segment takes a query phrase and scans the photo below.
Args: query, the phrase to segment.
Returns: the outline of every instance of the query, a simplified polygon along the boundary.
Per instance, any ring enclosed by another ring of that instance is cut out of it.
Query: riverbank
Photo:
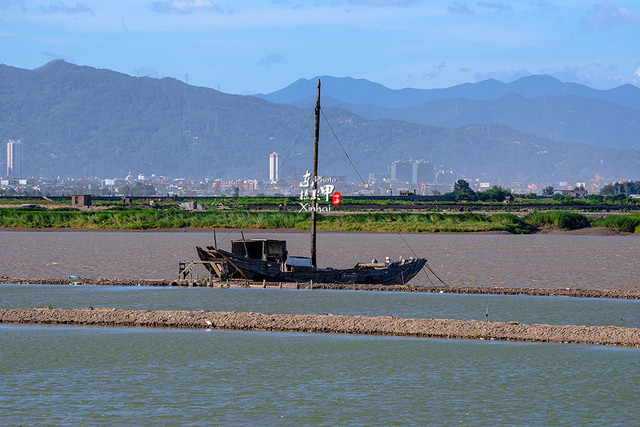
[[[0,227],[0,232],[93,232],[118,233],[212,233],[214,229],[192,227],[147,229],[98,229],[78,227],[71,227],[63,228],[59,227],[41,228],[17,227]],[[611,227],[589,227],[570,230],[557,227],[541,227],[528,234],[544,234],[565,235],[588,236],[627,236],[635,234],[630,232],[619,231]],[[291,228],[283,228],[281,229],[249,229],[254,232],[260,232],[271,233],[275,232],[283,234],[309,234],[309,230],[303,230]],[[447,234],[509,234],[503,231],[493,230],[495,231],[485,231],[465,232],[455,231],[447,232]],[[397,234],[397,232],[372,230],[355,230],[348,233],[354,233]],[[245,229],[229,228],[216,228],[215,231],[222,234],[227,233],[239,233]],[[344,233],[344,230],[320,230],[321,233]],[[417,234],[420,232],[402,232],[402,234]]]
[[[161,328],[218,329],[236,330],[352,334],[430,338],[518,341],[548,343],[567,343],[601,345],[617,345],[640,348],[640,329],[616,327],[528,324],[521,324],[517,322],[467,321],[444,319],[407,319],[390,316],[378,317],[334,315],[268,314],[249,312],[167,311],[139,310],[123,310],[110,308],[63,309],[41,307],[37,308],[0,309],[0,323],[11,324],[54,324],[61,325],[146,327]]]
[[[41,230],[86,229],[94,231],[111,230],[173,230],[200,229],[209,231],[213,229],[274,230],[309,230],[311,226],[310,214],[306,212],[217,211],[203,211],[199,212],[148,210],[137,209],[110,211],[37,211],[14,209],[0,209],[0,229],[32,229]],[[429,233],[473,232],[500,232],[516,234],[529,234],[545,228],[570,230],[606,227],[627,233],[640,232],[640,214],[613,215],[593,221],[590,217],[578,213],[563,211],[530,212],[523,217],[510,213],[497,213],[491,214],[466,212],[450,213],[434,212],[412,213],[400,213],[378,212],[323,215],[318,218],[317,229],[321,231]]]
[[[0,277],[0,284],[27,284],[81,286],[86,285],[109,286],[209,287],[234,288],[293,289],[322,290],[342,290],[359,291],[431,293],[463,294],[478,295],[519,295],[587,298],[603,298],[640,300],[640,290],[618,289],[605,289],[601,290],[570,288],[532,288],[526,287],[512,288],[493,286],[454,286],[382,285],[353,284],[335,283],[288,283],[237,281],[220,281],[207,278],[194,280],[159,280],[137,279],[93,279],[17,278]]]

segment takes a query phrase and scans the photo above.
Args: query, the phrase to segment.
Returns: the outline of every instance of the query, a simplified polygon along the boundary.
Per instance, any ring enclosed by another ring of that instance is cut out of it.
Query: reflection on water
[[[603,289],[640,289],[636,266],[640,263],[640,236],[513,235],[473,234],[403,234],[404,238],[418,255],[427,258],[431,266],[444,281],[455,286],[486,286]],[[178,261],[196,259],[195,246],[213,245],[213,232],[184,233],[180,232],[22,232],[0,231],[1,250],[0,275],[14,277],[64,277],[74,275],[83,277],[171,279],[177,276]],[[388,256],[395,259],[414,255],[397,234],[349,233],[321,233],[318,238],[318,265],[339,268],[351,267],[359,261],[381,260]],[[286,238],[290,253],[303,255],[309,252],[309,239],[306,233],[245,232],[245,238]],[[219,246],[228,248],[230,239],[240,239],[240,233],[218,233]],[[411,284],[429,284],[425,274],[419,274]]]

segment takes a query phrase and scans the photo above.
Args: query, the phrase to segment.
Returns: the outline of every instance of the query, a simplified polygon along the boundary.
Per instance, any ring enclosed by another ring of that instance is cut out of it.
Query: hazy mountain
[[[190,86],[171,78],[151,79],[55,61],[33,71],[0,65],[0,140],[22,139],[24,151],[24,170],[29,176],[125,177],[128,173],[193,178],[246,178],[267,179],[269,153],[280,152],[283,176],[289,179],[295,170],[299,176],[311,167],[313,131],[312,109],[268,102],[256,97],[224,94],[212,89]],[[548,182],[571,179],[588,180],[597,172],[604,176],[635,176],[640,168],[640,150],[622,151],[583,144],[559,142],[522,133],[502,125],[469,125],[453,128],[430,126],[389,119],[368,119],[341,108],[327,107],[322,109],[331,127],[321,123],[320,173],[324,175],[346,175],[350,180],[357,177],[342,150],[343,146],[365,180],[369,172],[384,172],[392,160],[423,159],[455,171],[458,177],[481,178],[488,181],[524,180]],[[0,157],[0,174],[6,170],[5,155]],[[330,80],[323,83],[323,94],[332,90]],[[334,131],[342,145],[336,143]]]
[[[317,77],[310,79],[300,79],[287,87],[269,94],[257,96],[270,102],[296,104],[306,100],[307,106],[309,97],[314,95],[318,79],[322,79],[323,87],[322,94],[348,104],[365,104],[388,108],[405,108],[433,101],[457,98],[472,100],[495,100],[511,93],[518,94],[526,98],[549,96],[577,95],[582,97],[608,101],[626,107],[640,110],[640,88],[628,84],[609,90],[598,90],[574,83],[564,83],[557,79],[548,75],[533,75],[521,78],[511,83],[502,83],[492,79],[474,83],[469,83],[441,89],[412,89],[408,88],[397,90],[390,89],[364,79],[342,78],[327,76]]]
[[[388,118],[421,124],[454,128],[471,124],[502,124],[526,133],[562,141],[587,143],[615,149],[640,149],[640,110],[623,107],[612,102],[585,98],[577,95],[547,96],[529,99],[513,92],[500,98],[490,101],[455,98],[429,102],[413,107],[398,109],[379,107],[366,104],[349,104],[330,98],[324,100],[325,105],[337,106],[371,119]],[[299,106],[307,104],[304,100]]]

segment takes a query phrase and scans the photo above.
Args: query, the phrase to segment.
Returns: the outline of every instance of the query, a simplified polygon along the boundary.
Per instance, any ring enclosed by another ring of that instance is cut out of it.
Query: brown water
[[[404,234],[404,238],[418,256],[427,258],[430,265],[443,280],[452,286],[488,286],[597,289],[640,289],[640,236],[608,236],[465,234]],[[197,259],[195,246],[213,245],[213,232],[26,232],[0,231],[0,275],[9,277],[62,278],[71,275],[92,279],[109,278],[173,279],[177,276],[178,261]],[[414,255],[398,234],[340,233],[323,233],[318,236],[318,265],[342,268],[375,258],[381,261],[387,256],[394,260],[401,256],[407,258]],[[290,254],[304,256],[309,252],[309,236],[305,233],[244,232],[245,238],[286,238]],[[218,232],[217,238],[220,248],[228,248],[230,239],[240,239],[240,234]],[[430,284],[422,273],[410,284]]]

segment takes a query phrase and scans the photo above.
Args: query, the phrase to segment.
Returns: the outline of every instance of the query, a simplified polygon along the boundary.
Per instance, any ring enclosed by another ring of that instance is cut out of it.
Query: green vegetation
[[[109,211],[105,210],[101,211],[64,212],[58,211],[28,211],[21,209],[0,209],[0,227],[51,228],[71,228],[76,227],[94,229],[124,229],[137,230],[183,228],[187,227],[204,228],[298,228],[300,215],[289,212],[224,212],[208,211],[200,212],[178,211],[166,211],[146,209],[140,209]]]
[[[592,223],[592,226],[597,227],[609,227],[621,232],[640,233],[640,214],[636,214],[618,215],[614,215],[598,219]]]
[[[607,185],[601,190],[600,194],[604,196],[611,195],[621,195],[640,194],[640,181],[635,182],[633,181],[627,181],[625,178],[624,182],[617,182],[613,184]]]
[[[51,211],[16,209],[0,209],[0,227],[45,228],[71,228],[139,230],[181,228],[189,227],[198,228],[280,229],[310,229],[310,214],[294,212],[205,211],[201,212],[173,211],[165,211],[146,209],[107,211]],[[435,213],[420,214],[414,213],[373,213],[369,214],[319,215],[317,226],[319,230],[370,231],[437,232],[457,232],[502,231],[517,233],[529,233],[533,231],[532,226],[513,214],[496,214],[492,216],[472,213],[451,214]]]
[[[590,226],[589,219],[583,215],[577,213],[561,211],[551,211],[549,212],[536,212],[528,214],[523,218],[526,222],[536,227],[552,227],[573,230]]]
[[[497,214],[492,216],[470,213],[453,214],[433,213],[377,213],[371,214],[335,215],[322,216],[318,224],[318,229],[331,230],[358,231],[381,231],[426,232],[430,233],[443,232],[470,232],[493,231],[504,231],[514,233],[529,233],[533,231],[532,227],[513,214]]]
[[[466,180],[460,179],[455,182],[452,194],[456,196],[457,201],[469,200],[475,197],[475,193],[470,187],[469,183]]]
[[[296,198],[231,198],[197,199],[209,210],[201,211],[184,211],[177,209],[178,202],[170,199],[150,205],[148,200],[141,199],[130,205],[96,200],[96,210],[83,210],[63,205],[47,203],[15,204],[10,208],[0,208],[0,227],[11,228],[72,228],[140,230],[188,228],[287,229],[310,230],[310,212],[299,212]],[[319,215],[317,226],[318,230],[369,231],[389,232],[393,231],[433,233],[442,232],[494,232],[531,233],[540,228],[547,227],[571,230],[589,227],[609,227],[624,232],[640,233],[640,214],[624,215],[612,215],[593,222],[585,215],[565,210],[553,210],[529,213],[522,217],[509,212],[489,214],[477,211],[485,210],[508,209],[514,212],[532,207],[519,207],[517,202],[498,206],[468,202],[455,205],[455,212],[449,213],[441,211],[447,203],[434,204],[405,201],[398,202],[413,204],[420,212],[410,211],[400,212],[392,207],[388,210],[382,210],[383,205],[391,201],[372,199],[358,202],[380,205],[381,209],[358,210],[356,205],[328,215]],[[544,204],[541,208],[553,209],[554,203]],[[496,193],[503,190],[495,188]]]

